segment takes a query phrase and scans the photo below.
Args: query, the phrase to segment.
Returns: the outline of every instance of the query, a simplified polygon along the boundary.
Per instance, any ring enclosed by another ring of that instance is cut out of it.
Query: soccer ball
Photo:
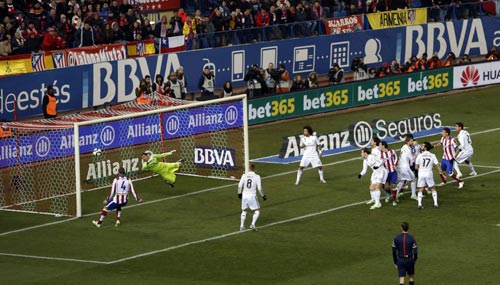
[[[102,150],[98,148],[94,148],[92,154],[94,156],[98,156],[102,155]]]

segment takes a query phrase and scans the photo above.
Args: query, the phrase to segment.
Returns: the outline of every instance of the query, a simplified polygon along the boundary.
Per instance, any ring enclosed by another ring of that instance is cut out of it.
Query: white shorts
[[[431,177],[421,177],[419,176],[417,184],[417,187],[421,188],[422,187],[433,187],[435,184],[434,179],[431,175]]]
[[[415,179],[415,173],[408,167],[400,167],[402,168],[398,168],[398,177],[400,180],[401,181],[414,181]]]
[[[254,196],[247,196],[243,195],[242,200],[242,210],[250,209],[253,210],[260,209],[260,205],[257,196],[253,195]]]
[[[322,163],[318,156],[314,157],[309,157],[303,156],[300,163],[300,167],[307,167],[310,163],[314,169],[315,168],[323,165],[322,164]]]
[[[371,184],[385,184],[386,180],[387,180],[388,172],[386,168],[385,167],[381,167],[376,170],[374,170],[371,176]]]
[[[458,163],[462,163],[467,160],[470,160],[473,154],[473,148],[468,148],[470,149],[462,150],[459,153],[455,158],[455,159]]]

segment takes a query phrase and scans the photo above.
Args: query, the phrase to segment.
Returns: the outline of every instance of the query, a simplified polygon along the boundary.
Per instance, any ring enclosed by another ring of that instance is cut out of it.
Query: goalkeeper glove
[[[267,200],[267,196],[265,195],[261,197],[263,198],[262,199],[265,201]]]
[[[173,150],[172,150],[169,152],[168,153],[169,155],[173,155],[176,151],[175,149]]]
[[[358,174],[358,179],[361,179],[362,175],[360,174]]]
[[[242,193],[239,193],[238,196],[238,197],[241,201],[242,197]]]

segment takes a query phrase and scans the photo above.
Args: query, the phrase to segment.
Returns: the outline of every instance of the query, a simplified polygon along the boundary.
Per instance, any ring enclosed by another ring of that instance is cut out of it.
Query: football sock
[[[300,182],[301,176],[303,172],[304,171],[299,169],[297,172],[297,176],[296,183],[297,184]]]
[[[416,283],[414,281],[410,281],[409,284],[410,285],[414,285]]]
[[[404,182],[403,180],[399,182],[396,187],[396,191],[399,193],[404,186],[405,182],[405,180]]]
[[[459,167],[458,163],[455,161],[454,160],[453,167],[458,176],[462,176],[462,174]]]
[[[453,179],[460,183],[461,182],[463,181],[457,177],[456,173],[452,173],[452,176],[451,174],[452,179]]]
[[[472,163],[468,162],[470,163],[467,163],[467,166],[470,168],[471,172],[475,172],[474,165],[473,167]]]
[[[119,221],[121,217],[121,207],[118,207],[116,213],[116,220]]]
[[[417,187],[416,183],[417,184],[415,180],[411,181],[410,185],[411,191],[411,195],[415,195],[416,193],[416,187],[417,189],[416,185]]]
[[[107,214],[107,211],[103,210],[102,209],[101,215],[98,221],[98,224],[101,224]]]
[[[260,212],[261,211],[258,210],[254,211],[254,212],[252,220],[252,225],[255,226],[256,224],[256,222],[260,214]]]
[[[246,211],[242,211],[241,216],[241,220],[240,227],[244,227],[244,223],[246,218],[247,213]]]
[[[438,204],[437,199],[438,198],[437,195],[437,191],[433,190],[435,191],[432,191],[432,196],[434,203],[434,205],[437,205]]]
[[[446,183],[447,181],[445,174],[443,173],[444,174],[440,174],[440,177],[443,183]]]
[[[395,201],[397,200],[397,194],[398,194],[396,190],[392,190],[392,200]]]
[[[422,199],[423,195],[422,192],[418,192],[417,198],[418,204],[418,206],[422,206]]]
[[[374,192],[370,190],[369,194],[370,193],[371,200],[375,201],[375,199]]]
[[[375,202],[376,205],[380,204],[380,196],[381,194],[380,189],[376,189],[372,192],[374,192],[373,194]]]
[[[318,169],[318,173],[319,173],[320,180],[324,180],[323,171],[322,169]]]

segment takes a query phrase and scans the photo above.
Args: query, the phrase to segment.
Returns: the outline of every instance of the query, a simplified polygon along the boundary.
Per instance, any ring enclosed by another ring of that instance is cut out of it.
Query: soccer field
[[[424,198],[424,210],[418,210],[415,202],[405,195],[397,208],[387,203],[379,210],[371,210],[367,207],[369,175],[356,179],[363,165],[358,151],[323,157],[326,184],[320,184],[316,170],[306,169],[299,186],[294,186],[298,163],[281,165],[258,163],[257,168],[268,200],[261,203],[262,208],[257,231],[239,231],[240,201],[236,194],[236,182],[179,176],[175,188],[169,188],[157,177],[135,182],[135,187],[145,202],[138,204],[132,199],[123,211],[121,227],[114,228],[115,213],[109,213],[101,228],[95,228],[90,222],[98,217],[108,189],[82,193],[84,218],[70,219],[24,213],[0,212],[0,279],[2,284],[99,284],[103,283],[148,284],[398,284],[397,272],[392,265],[391,243],[402,221],[410,222],[410,232],[419,243],[419,259],[416,266],[416,284],[498,284],[499,277],[497,261],[500,251],[497,241],[500,236],[499,200],[500,163],[497,151],[500,140],[498,97],[500,90],[499,86],[426,97],[421,99],[303,118],[250,128],[250,157],[254,159],[277,154],[281,148],[282,137],[301,133],[303,125],[311,125],[319,134],[346,129],[351,122],[383,118],[388,122],[427,113],[440,113],[443,125],[453,126],[456,121],[462,121],[471,133],[475,152],[472,160],[479,175],[470,177],[467,166],[460,167],[465,177],[465,187],[459,190],[454,182],[438,188],[440,209],[432,208],[432,198]],[[419,140],[438,141],[440,134]],[[439,159],[442,151],[436,148],[435,152]],[[391,146],[398,150],[402,142]]]

